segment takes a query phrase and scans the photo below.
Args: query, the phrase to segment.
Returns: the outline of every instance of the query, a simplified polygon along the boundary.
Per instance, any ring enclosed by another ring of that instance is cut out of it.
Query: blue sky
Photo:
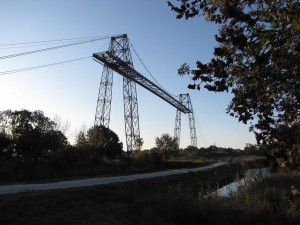
[[[213,54],[213,48],[216,44],[214,37],[218,29],[215,25],[205,22],[201,17],[190,20],[177,20],[175,13],[170,10],[165,0],[142,1],[134,0],[54,0],[50,1],[42,0],[2,0],[0,10],[0,25],[2,29],[0,37],[0,57],[11,54],[43,48],[48,46],[33,46],[29,48],[7,48],[4,44],[72,38],[110,35],[126,33],[134,47],[145,64],[155,78],[166,90],[175,95],[186,93],[190,94],[195,114],[198,140],[198,147],[207,147],[213,144],[224,147],[244,148],[245,143],[255,143],[254,135],[248,132],[248,126],[243,124],[226,114],[226,108],[232,96],[225,93],[211,93],[204,90],[200,91],[193,91],[186,88],[190,81],[190,77],[181,77],[177,75],[177,68],[186,61],[193,69],[196,59],[207,63]],[[67,135],[72,143],[75,133],[84,127],[88,128],[93,125],[99,85],[103,67],[90,58],[76,62],[30,71],[2,76],[0,74],[0,110],[17,109],[41,110],[51,118],[57,115],[72,123]],[[172,106],[137,85],[139,108],[141,136],[144,140],[144,149],[154,147],[155,137],[160,136],[164,133],[174,134],[175,116],[176,110]],[[109,40],[105,40],[87,44],[26,56],[0,60],[0,72],[10,70],[35,66],[89,56],[96,52],[107,50]],[[116,132],[125,146],[122,89],[122,77],[114,73],[112,108],[110,128]],[[188,121],[188,116],[182,114],[181,148],[190,145]]]

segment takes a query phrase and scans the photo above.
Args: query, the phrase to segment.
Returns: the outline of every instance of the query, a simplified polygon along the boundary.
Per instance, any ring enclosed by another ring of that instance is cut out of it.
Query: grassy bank
[[[199,173],[191,173],[184,175],[180,175],[116,184],[76,189],[38,192],[18,194],[14,195],[0,196],[0,224],[86,224],[160,224],[167,219],[162,215],[157,217],[157,213],[161,210],[160,208],[164,203],[164,196],[172,195],[173,191],[180,193],[191,193],[187,196],[193,195],[198,196],[199,190],[201,193],[215,188],[229,182],[236,176],[236,166],[232,165],[228,165],[221,168],[216,169]]]
[[[162,204],[157,206],[156,211],[159,217],[163,217],[167,224],[181,224],[230,225],[259,225],[263,224],[282,225],[293,225],[300,224],[300,192],[295,193],[295,189],[299,191],[300,183],[300,173],[283,173],[281,174],[274,174],[260,182],[258,182],[252,186],[239,191],[235,197],[227,198],[213,197],[205,198],[200,194],[198,198],[194,198],[194,196],[189,196],[187,192],[177,192],[172,190],[161,197]]]
[[[219,168],[201,172],[136,181],[132,182],[65,190],[47,191],[0,196],[0,224],[27,224],[31,225],[36,224],[113,224],[117,225],[126,224],[147,224],[151,225],[168,224],[273,224],[292,224],[299,221],[297,212],[299,206],[292,195],[289,195],[290,186],[299,184],[300,177],[296,174],[273,176],[244,193],[240,193],[239,197],[235,199],[205,198],[206,194],[242,176],[245,169],[253,166],[253,162],[247,163],[244,159],[242,164],[233,163]],[[281,184],[281,189],[276,185]]]
[[[166,162],[162,162],[156,165],[135,161],[105,160],[98,161],[92,164],[77,164],[70,166],[61,164],[57,165],[55,164],[51,165],[40,162],[42,163],[14,162],[0,162],[0,184],[6,184],[22,182],[44,182],[56,180],[76,179],[94,177],[110,176],[131,174],[149,172],[170,169],[174,169],[198,167],[208,165],[216,162],[216,160],[207,158],[196,161],[186,160],[171,160]]]

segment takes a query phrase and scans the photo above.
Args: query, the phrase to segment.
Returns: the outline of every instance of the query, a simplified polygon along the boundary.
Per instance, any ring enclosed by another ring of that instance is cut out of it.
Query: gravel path
[[[219,162],[214,164],[202,167],[194,168],[182,169],[162,171],[161,172],[147,173],[120,176],[108,177],[95,178],[65,181],[49,183],[37,184],[26,184],[10,185],[6,185],[0,186],[0,195],[11,194],[23,192],[37,191],[44,190],[64,189],[71,188],[84,187],[98,185],[115,183],[131,181],[135,180],[151,178],[171,175],[182,174],[192,172],[202,171],[218,167],[226,164],[228,162]]]

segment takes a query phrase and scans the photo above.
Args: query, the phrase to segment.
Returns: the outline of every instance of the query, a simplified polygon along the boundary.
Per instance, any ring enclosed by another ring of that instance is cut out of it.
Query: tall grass
[[[281,225],[286,224],[300,224],[300,174],[294,173],[284,174],[272,174],[271,176],[239,190],[237,194],[231,197],[225,198],[214,196],[206,197],[205,193],[200,188],[196,192],[191,191],[193,187],[184,190],[179,187],[173,187],[167,192],[161,195],[155,210],[161,217],[165,217],[170,224],[212,224],[216,225],[221,224],[235,225],[240,224],[246,225],[261,224]]]

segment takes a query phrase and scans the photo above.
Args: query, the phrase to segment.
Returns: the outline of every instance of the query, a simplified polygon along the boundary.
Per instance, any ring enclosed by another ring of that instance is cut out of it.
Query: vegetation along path
[[[182,174],[192,172],[202,171],[214,168],[219,167],[226,164],[228,162],[219,162],[214,164],[202,167],[195,168],[191,168],[172,170],[163,171],[151,173],[146,173],[130,175],[122,176],[107,177],[95,178],[75,180],[49,183],[37,184],[26,184],[10,185],[6,185],[0,186],[0,195],[10,194],[24,192],[33,191],[46,190],[63,189],[80,187],[84,187],[98,185],[116,183],[136,180],[143,179],[158,177],[171,175]]]

